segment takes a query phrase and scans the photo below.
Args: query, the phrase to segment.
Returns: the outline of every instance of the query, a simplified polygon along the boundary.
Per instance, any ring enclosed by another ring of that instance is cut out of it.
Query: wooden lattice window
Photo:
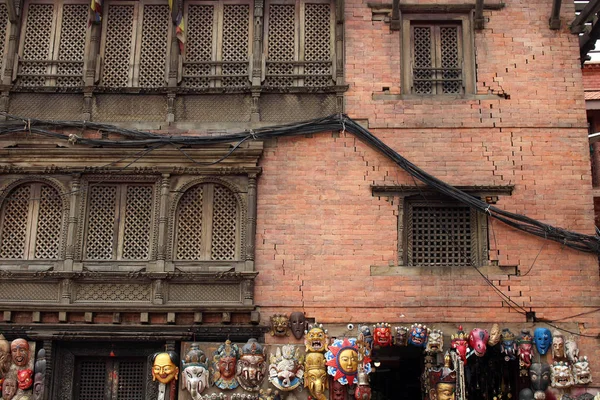
[[[169,63],[169,52],[172,33],[169,8],[166,2],[154,2],[147,0],[143,2],[137,1],[108,1],[104,7],[103,30],[101,49],[102,67],[101,86],[110,87],[127,87],[160,88],[167,86]]]
[[[73,399],[78,400],[146,400],[145,392],[146,376],[146,358],[129,358],[83,357],[76,360],[75,377]]]
[[[269,87],[290,87],[294,86],[323,87],[332,86],[335,74],[334,33],[335,24],[333,3],[326,0],[291,0],[272,0],[267,2],[265,21],[265,31],[264,50],[266,57],[265,85]]]
[[[8,50],[9,30],[10,23],[8,17],[8,8],[6,3],[0,3],[0,56],[2,56],[2,61],[0,61],[0,73],[4,76],[4,64],[7,57],[6,51]]]
[[[89,40],[87,27],[89,2],[78,0],[29,0],[25,2],[19,52],[19,64],[17,74],[18,79],[17,84],[24,86],[53,86],[76,87],[83,86],[84,61],[86,54],[86,44]]]
[[[480,265],[484,251],[487,246],[487,238],[483,237],[485,218],[464,205],[439,201],[422,202],[418,201],[408,201],[406,207],[405,263],[409,266],[438,266],[443,267]]]
[[[179,202],[176,217],[175,259],[179,260],[202,261],[230,261],[239,259],[240,225],[239,218],[239,204],[233,192],[224,186],[211,183],[205,183],[194,186],[186,191]]]
[[[33,182],[17,186],[11,191],[3,201],[0,222],[0,258],[4,259],[47,260],[55,260],[59,258],[63,215],[62,200],[59,191],[45,183]]]
[[[408,14],[403,22],[403,93],[422,95],[462,95],[466,93],[474,93],[474,61],[470,20],[465,16],[446,15],[442,16],[425,16]]]
[[[248,1],[221,1],[191,1],[186,3],[184,12],[187,29],[186,47],[183,74],[183,86],[193,88],[224,87],[242,88],[250,85],[250,68],[252,37],[252,3]]]
[[[154,186],[144,184],[91,184],[88,191],[84,259],[89,260],[148,260],[150,255],[150,248],[154,234],[152,230],[154,215]]]

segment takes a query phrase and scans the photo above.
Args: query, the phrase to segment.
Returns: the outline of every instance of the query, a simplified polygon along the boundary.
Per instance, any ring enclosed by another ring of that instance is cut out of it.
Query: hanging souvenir
[[[221,389],[233,389],[237,388],[239,384],[235,378],[236,366],[239,355],[239,347],[228,340],[218,347],[213,356],[210,370],[214,385]]]
[[[153,362],[152,373],[153,381],[159,380],[158,400],[164,400],[166,392],[166,385],[171,383],[170,392],[170,399],[174,398],[175,386],[174,381],[178,379],[179,369],[177,366],[179,362],[178,356],[175,352],[169,351],[167,352],[154,353],[153,358]]]
[[[4,337],[1,333],[0,335],[0,379],[4,378],[8,372],[9,372],[12,360],[11,359],[11,354],[10,345],[8,341]]]
[[[501,340],[501,330],[498,324],[494,323],[491,328],[489,332],[488,345],[491,347],[497,345]]]
[[[489,334],[487,330],[479,328],[475,328],[470,332],[469,339],[469,344],[471,348],[474,352],[476,356],[481,357],[485,355],[487,342],[489,338]]]
[[[35,362],[34,374],[33,391],[33,400],[42,400],[44,396],[45,386],[45,379],[46,367],[47,363],[45,357],[45,351],[42,347],[38,352],[36,361]]]
[[[267,372],[267,367],[265,350],[261,344],[260,345],[256,339],[252,338],[241,348],[240,357],[237,363],[236,370],[236,378],[244,390],[252,392],[259,391],[262,382]]]
[[[443,332],[437,329],[433,329],[429,334],[425,350],[426,353],[431,354],[435,354],[443,352]]]
[[[304,386],[309,389],[310,392],[314,399],[319,400],[326,400],[325,391],[328,387],[328,380],[325,365],[326,362],[324,354],[319,352],[306,353],[305,360],[305,369]]]
[[[30,369],[23,369],[17,371],[17,375],[18,387],[19,389],[24,390],[28,389],[32,386],[33,382],[33,371]]]
[[[397,346],[407,346],[408,342],[408,328],[403,326],[399,326],[401,327],[395,327],[394,340],[394,344]]]
[[[305,316],[303,312],[292,312],[289,319],[290,323],[290,328],[294,337],[297,339],[301,339],[306,329],[306,320]]]
[[[544,355],[548,352],[552,342],[552,336],[550,330],[547,328],[536,328],[534,331],[534,341],[539,354]]]
[[[530,370],[530,374],[531,388],[534,392],[534,394],[538,392],[545,392],[550,384],[551,378],[551,368],[549,364],[536,363],[532,363]]]
[[[286,392],[294,390],[303,383],[304,371],[303,359],[300,354],[300,348],[292,345],[285,345],[276,349],[276,353],[270,355],[269,376],[269,381],[278,389]]]
[[[515,335],[507,328],[503,328],[502,333],[501,352],[505,355],[504,359],[508,362],[516,359],[517,355],[517,345],[515,341]]]
[[[289,320],[287,316],[282,314],[275,314],[270,317],[270,322],[271,326],[270,335],[275,336],[282,337],[289,336]]]
[[[16,379],[12,378],[4,378],[2,384],[2,398],[5,400],[11,400],[17,394],[18,388],[18,384]]]
[[[551,386],[555,388],[560,388],[562,389],[571,387],[574,383],[574,378],[571,369],[567,363],[562,361],[560,362],[554,362],[551,367],[552,368],[551,379]]]
[[[12,341],[10,348],[11,352],[12,362],[19,367],[24,367],[28,365],[29,359],[29,354],[30,350],[29,343],[24,339],[19,338]]]
[[[358,351],[358,366],[357,370],[358,382],[354,391],[355,400],[371,400],[371,391],[366,364],[370,361],[369,357],[371,349],[370,345],[366,341],[364,335],[360,332],[356,343]],[[337,383],[337,380],[333,381]]]
[[[196,400],[200,399],[202,392],[209,386],[209,374],[207,362],[207,359],[203,351],[199,349],[199,343],[191,343],[190,348],[186,355],[182,365],[183,370],[182,374],[182,385],[183,389],[189,391],[192,399]]]
[[[357,384],[354,392],[355,400],[371,400],[371,389],[369,383],[368,374],[361,370],[358,374],[358,386]]]
[[[579,355],[579,351],[577,343],[573,337],[569,337],[565,342],[565,354],[570,363],[573,364],[578,360]]]
[[[592,383],[592,377],[588,359],[585,355],[584,357],[578,359],[572,366],[574,378],[574,383],[577,385],[586,385]]]
[[[343,340],[337,339],[329,346],[329,350],[325,354],[327,369],[328,374],[332,376],[336,380],[345,385],[358,383],[357,374],[359,359],[358,352],[357,339],[353,338],[344,338]],[[365,353],[364,364],[364,369],[367,374],[371,372],[371,368],[369,355]]]
[[[418,324],[413,324],[410,329],[408,337],[408,343],[414,346],[421,347],[425,348],[428,338],[429,330],[426,325]]]
[[[532,360],[533,340],[529,330],[523,329],[517,339],[518,353],[520,373],[520,376],[528,376],[528,371],[531,365]]]
[[[367,325],[359,325],[358,329],[359,333],[363,335],[365,341],[368,345],[370,349],[373,347],[374,338],[371,330],[369,326]]]
[[[440,368],[434,368],[430,370],[428,375],[429,379],[429,400],[454,400],[456,397],[456,370],[451,368],[451,360],[448,352],[444,358],[444,366]]]
[[[463,330],[462,326],[459,325],[457,333],[451,336],[451,348],[455,350],[464,364],[467,365],[467,353],[469,352],[469,348],[467,340],[467,335]]]
[[[330,400],[345,400],[347,399],[346,395],[347,391],[346,386],[342,385],[339,381],[335,380],[332,379],[330,387]]]
[[[305,332],[305,342],[306,352],[319,352],[323,353],[327,351],[328,341],[327,330],[324,329],[322,325],[308,325],[309,330]]]
[[[391,325],[387,323],[379,323],[373,326],[374,329],[373,340],[375,346],[384,347],[392,346],[392,342]]]
[[[561,360],[565,358],[565,347],[564,336],[559,330],[554,330],[552,333],[552,358],[555,360]]]

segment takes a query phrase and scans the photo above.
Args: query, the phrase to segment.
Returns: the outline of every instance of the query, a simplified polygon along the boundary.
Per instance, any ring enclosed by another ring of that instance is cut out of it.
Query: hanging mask
[[[532,363],[530,370],[530,374],[531,388],[534,392],[540,391],[544,392],[550,384],[551,378],[551,369],[550,364]]]
[[[460,325],[456,334],[451,336],[451,346],[457,353],[465,365],[467,364],[467,358],[466,358],[469,348],[467,339],[467,335],[463,329]]]
[[[211,372],[214,385],[221,389],[233,389],[237,388],[239,384],[235,378],[236,367],[239,356],[239,348],[228,339],[226,342],[220,345],[214,353],[211,365]]]
[[[357,377],[359,362],[359,350],[356,338],[346,338],[342,340],[337,338],[329,347],[329,349],[325,354],[328,375],[333,375],[333,379],[345,385],[358,383]],[[370,360],[367,352],[362,361],[364,368],[366,374],[371,372]]]
[[[270,358],[269,373],[269,381],[278,389],[284,391],[291,391],[301,385],[304,372],[304,366],[300,354],[300,348],[292,345],[286,345],[277,348],[275,355],[272,354]]]
[[[265,351],[262,345],[255,339],[251,338],[241,349],[240,357],[237,363],[236,370],[236,378],[244,390],[252,392],[257,392],[266,374],[268,366],[266,362]]]
[[[392,346],[392,339],[391,328],[390,324],[384,323],[380,323],[374,326],[374,343],[376,346],[383,347]]]
[[[556,362],[551,365],[552,370],[551,377],[551,386],[555,388],[560,388],[562,389],[571,387],[574,383],[574,379],[570,366],[565,362]]]
[[[485,354],[486,350],[487,340],[488,342],[489,336],[488,331],[480,328],[475,328],[470,332],[469,339],[469,343],[470,347],[474,350],[476,356],[481,357]]]
[[[17,374],[18,388],[22,390],[24,390],[28,389],[32,386],[33,382],[32,375],[33,377],[33,370],[29,369],[18,370]]]
[[[209,374],[206,356],[203,351],[199,349],[199,343],[192,343],[188,352],[182,365],[183,370],[182,375],[182,385],[185,390],[189,391],[192,398],[195,399],[209,386]]]
[[[20,338],[12,341],[10,346],[11,350],[11,354],[13,363],[19,367],[24,367],[28,365],[29,359],[29,353],[30,349],[29,344],[25,339],[20,339]]]
[[[12,360],[11,358],[10,343],[6,340],[2,334],[0,334],[0,377],[4,377],[10,369],[11,364]]]
[[[491,328],[489,333],[488,344],[490,346],[494,346],[501,342],[501,330],[498,324],[494,323]]]
[[[305,371],[304,386],[308,388],[314,399],[321,400],[326,400],[325,390],[328,388],[328,378],[325,366],[325,355],[319,352],[312,352],[305,355]]]
[[[410,329],[408,339],[408,343],[414,346],[421,347],[425,348],[428,338],[429,330],[426,325],[418,324],[413,324]]]
[[[373,347],[374,338],[371,330],[369,326],[367,325],[359,325],[358,328],[359,333],[363,335],[363,339],[366,344],[367,344],[369,348]]]
[[[437,329],[433,329],[429,334],[426,346],[425,352],[431,354],[435,354],[443,352],[443,332]]]
[[[451,368],[450,354],[446,353],[444,367],[431,369],[428,376],[429,382],[429,394],[431,400],[454,400],[456,396],[456,370]]]
[[[332,400],[346,400],[346,391],[347,393],[346,387],[336,380],[332,380],[330,390],[330,397],[328,397]]]
[[[552,336],[550,330],[547,328],[536,328],[534,331],[534,341],[539,354],[544,355],[548,352],[552,342]]]
[[[569,337],[565,342],[565,353],[567,358],[571,364],[574,364],[578,359],[579,355],[579,351],[577,343],[572,337]]]
[[[327,330],[324,329],[322,325],[313,325],[308,325],[309,330],[305,334],[305,352],[323,352],[327,351],[328,341]]]
[[[515,360],[517,356],[517,345],[515,341],[515,335],[508,328],[504,328],[502,332],[501,352],[505,355],[504,359],[507,361]]]
[[[394,342],[395,346],[407,346],[408,342],[408,329],[409,328],[401,326],[403,327],[395,327]]]
[[[176,366],[179,362],[177,354],[174,352],[170,351],[168,352],[155,353],[153,357],[152,377],[154,381],[158,380],[160,383],[167,384],[174,380],[178,380],[179,368]]]
[[[552,334],[552,357],[556,360],[560,360],[565,358],[565,343],[563,334],[559,330],[554,330]]]
[[[18,385],[17,380],[16,380],[12,378],[5,378],[2,383],[2,398],[5,400],[11,400],[16,394],[18,390]]]
[[[289,335],[288,328],[289,330],[289,320],[287,316],[282,314],[275,314],[270,317],[271,328],[270,332],[272,336],[284,337]]]
[[[297,339],[301,339],[306,329],[306,320],[305,316],[303,312],[292,312],[289,319],[290,323],[290,328],[294,337]]]
[[[592,383],[592,377],[590,368],[589,363],[587,357],[584,356],[577,361],[573,364],[573,368],[574,380],[576,385],[586,385]]]
[[[527,329],[523,329],[520,335],[517,339],[518,352],[519,364],[521,371],[521,376],[527,376],[529,372],[527,372],[531,365],[532,357],[533,339],[531,335]]]

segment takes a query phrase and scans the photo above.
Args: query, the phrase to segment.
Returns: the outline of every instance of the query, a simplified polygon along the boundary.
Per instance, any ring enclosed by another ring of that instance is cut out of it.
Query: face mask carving
[[[3,335],[0,334],[0,377],[4,377],[10,369],[11,361],[12,361],[11,356],[10,346],[9,342],[5,339]]]
[[[426,346],[425,350],[427,353],[434,354],[443,352],[443,331],[435,329],[430,332]]]
[[[527,329],[523,329],[520,335],[517,340],[519,364],[520,370],[520,376],[528,376],[528,371],[531,365],[532,355],[533,339],[529,332]]]
[[[429,385],[430,389],[429,392],[431,400],[455,400],[456,394],[456,371],[451,368],[450,354],[446,354],[444,367],[432,369],[429,374]]]
[[[301,339],[306,329],[306,319],[304,313],[300,312],[292,312],[289,319],[290,321],[291,330],[293,335],[296,339]]]
[[[362,371],[358,373],[358,383],[354,392],[354,396],[355,400],[371,400],[371,389],[369,385],[368,375]]]
[[[551,382],[551,386],[557,388],[567,388],[571,387],[574,383],[574,379],[571,370],[569,366],[566,362],[556,362],[552,364]]]
[[[515,341],[515,335],[508,328],[504,328],[502,332],[502,336],[501,351],[505,356],[504,358],[506,362],[516,359],[517,353],[517,345]]]
[[[214,385],[221,389],[234,389],[238,387],[238,383],[235,379],[236,366],[239,355],[239,348],[236,344],[232,344],[228,339],[225,343],[220,345],[214,354],[211,367],[211,373],[214,381]]]
[[[486,345],[489,338],[488,331],[480,328],[475,328],[470,332],[469,339],[469,343],[470,347],[474,350],[476,356],[481,357],[485,355],[486,349]]]
[[[532,363],[530,370],[531,389],[535,392],[540,391],[544,392],[548,387],[550,383],[550,379],[551,371],[550,365],[546,364],[536,363]]]
[[[258,391],[267,371],[267,366],[265,358],[265,351],[262,345],[255,339],[251,338],[241,349],[240,359],[238,361],[236,368],[236,378],[241,387],[247,391],[254,392]]]
[[[575,340],[571,337],[565,341],[565,353],[567,358],[571,364],[574,364],[578,359],[579,355],[579,351],[578,346]]]
[[[11,347],[11,352],[12,360],[14,364],[20,367],[26,367],[29,361],[29,346],[28,342],[24,339],[19,339],[12,340]]]
[[[561,360],[565,358],[565,348],[564,337],[560,331],[554,330],[552,334],[552,355],[553,359]]]
[[[592,383],[592,377],[590,368],[587,357],[584,356],[575,363],[574,362],[573,367],[574,381],[576,385],[586,385]]]
[[[174,380],[178,380],[179,368],[177,367],[178,361],[178,357],[176,353],[169,351],[171,352],[163,352],[154,354],[153,366],[152,371],[153,381],[158,380],[160,383],[167,384]]]
[[[536,328],[534,331],[534,341],[539,354],[544,355],[548,352],[552,342],[552,336],[550,330],[547,328]]]
[[[407,346],[408,342],[408,328],[406,327],[395,327],[394,345],[399,346]]]
[[[346,400],[346,390],[345,386],[340,383],[340,382],[336,380],[332,380],[332,382],[330,392],[330,399],[333,400]]]
[[[408,339],[408,343],[414,346],[421,347],[425,348],[428,339],[429,329],[425,325],[419,324],[413,324],[410,330]]]
[[[305,334],[305,342],[306,352],[320,352],[324,353],[327,349],[328,345],[328,339],[327,332],[322,325],[315,325],[313,326],[309,325],[309,330]]]
[[[17,382],[15,379],[11,378],[5,378],[2,384],[2,398],[5,400],[11,400],[16,395],[18,388]]]
[[[467,336],[462,327],[463,326],[459,326],[456,334],[451,336],[451,346],[457,353],[465,365],[467,364],[467,360],[466,356],[469,351],[468,343],[467,340]]]
[[[24,370],[19,370],[17,373],[18,387],[19,389],[24,390],[28,389],[32,386],[33,382],[32,375],[33,377],[33,371],[30,369],[22,369]]]
[[[191,343],[190,348],[185,357],[185,359],[182,365],[183,370],[182,375],[182,385],[185,390],[189,391],[191,396],[195,400],[199,400],[201,397],[201,393],[209,386],[209,375],[206,356],[203,351],[199,349],[199,343]]]
[[[285,345],[282,347],[277,349],[275,355],[271,355],[269,369],[269,381],[278,389],[284,391],[291,391],[298,387],[302,382],[302,379],[304,375],[304,366],[300,354],[300,349],[291,345]]]
[[[491,328],[489,333],[488,344],[490,346],[494,346],[498,344],[501,340],[501,330],[498,324],[494,323]]]
[[[333,379],[338,381],[344,385],[350,384],[350,385],[358,383],[357,374],[359,363],[359,351],[356,338],[345,338],[342,340],[337,338],[333,344],[329,346],[329,350],[325,355],[328,374],[333,375]],[[364,368],[366,374],[371,372],[370,360],[366,353],[362,361]]]
[[[327,389],[328,385],[327,373],[325,367],[325,359],[324,354],[317,352],[307,353],[305,360],[305,387],[308,388],[314,399],[321,400],[326,400],[325,391]]]
[[[282,314],[275,314],[270,317],[271,328],[270,332],[272,336],[276,336],[281,337],[289,336],[288,327],[289,329],[289,320],[287,316]]]
[[[390,324],[384,323],[380,323],[374,326],[374,338],[373,340],[375,345],[381,347],[387,347],[392,345],[392,341],[391,328]]]

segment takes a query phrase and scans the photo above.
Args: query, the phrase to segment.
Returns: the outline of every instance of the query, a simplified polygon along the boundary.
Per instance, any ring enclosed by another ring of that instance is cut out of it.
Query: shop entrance
[[[396,346],[378,349],[373,350],[373,365],[378,361],[380,364],[370,376],[370,383],[372,390],[372,400],[421,400],[422,396],[421,391],[421,383],[420,379],[423,369],[423,349],[414,346],[394,347]]]

